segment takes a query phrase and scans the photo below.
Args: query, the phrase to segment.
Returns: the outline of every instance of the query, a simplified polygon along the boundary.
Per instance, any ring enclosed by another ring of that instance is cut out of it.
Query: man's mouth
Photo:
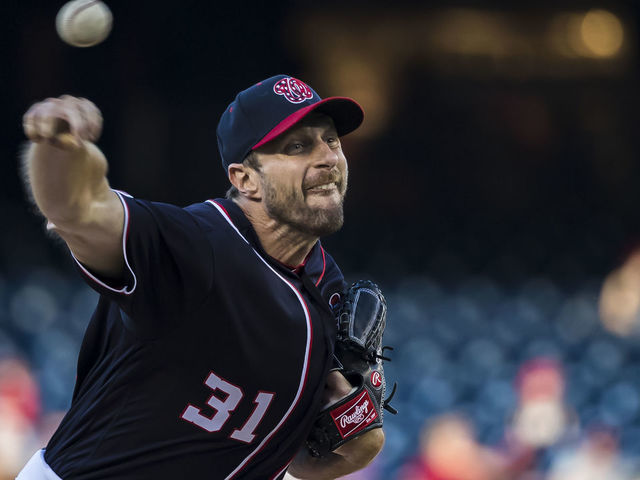
[[[308,192],[315,193],[331,192],[339,189],[338,188],[337,182],[333,181],[335,182],[330,182],[317,185],[315,185],[306,189]]]

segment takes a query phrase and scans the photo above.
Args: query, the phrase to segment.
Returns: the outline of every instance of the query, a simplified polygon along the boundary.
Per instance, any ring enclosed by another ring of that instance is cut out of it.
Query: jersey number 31
[[[230,383],[211,372],[204,383],[214,391],[206,403],[216,411],[212,416],[203,415],[200,409],[190,403],[182,414],[181,418],[211,433],[220,431],[240,402],[244,395],[242,389]],[[230,438],[250,444],[255,438],[255,430],[263,418],[275,394],[270,392],[260,391],[254,399],[255,408],[241,429],[236,429],[230,434]],[[218,390],[227,396],[222,400],[215,395]]]

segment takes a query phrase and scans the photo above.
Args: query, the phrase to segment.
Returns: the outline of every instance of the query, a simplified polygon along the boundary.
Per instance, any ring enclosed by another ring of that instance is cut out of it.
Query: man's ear
[[[254,200],[261,200],[261,192],[258,172],[254,169],[241,163],[231,163],[228,168],[228,174],[231,184],[236,187],[241,196]]]

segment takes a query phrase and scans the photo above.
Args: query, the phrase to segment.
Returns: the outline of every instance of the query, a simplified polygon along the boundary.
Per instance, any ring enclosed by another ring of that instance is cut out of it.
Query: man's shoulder
[[[124,194],[120,196],[124,202],[128,213],[134,218],[134,224],[138,224],[142,218],[146,217],[163,230],[169,231],[179,229],[190,231],[200,230],[204,231],[219,230],[221,226],[228,224],[214,207],[212,201],[199,202],[184,206],[158,201],[153,201]]]
[[[211,201],[200,202],[191,204],[182,208],[189,213],[197,217],[209,218],[214,211],[210,202]]]
[[[183,210],[193,217],[193,218],[205,231],[214,228],[219,229],[221,225],[228,225],[227,221],[216,206],[216,200],[207,200],[207,201],[196,203],[183,207]]]

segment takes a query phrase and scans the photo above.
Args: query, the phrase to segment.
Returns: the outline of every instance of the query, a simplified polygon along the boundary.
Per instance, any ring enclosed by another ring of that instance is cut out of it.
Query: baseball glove
[[[382,362],[391,359],[384,357],[384,350],[393,348],[382,346],[382,338],[386,323],[386,303],[382,293],[374,282],[361,280],[354,283],[347,291],[337,313],[338,331],[335,349],[336,367],[349,381],[354,388],[348,396],[320,411],[307,441],[307,446],[312,456],[319,457],[324,456],[343,444],[372,429],[383,427],[383,408],[393,414],[398,412],[388,404],[396,390],[396,383],[388,399],[384,399],[386,386]]]

